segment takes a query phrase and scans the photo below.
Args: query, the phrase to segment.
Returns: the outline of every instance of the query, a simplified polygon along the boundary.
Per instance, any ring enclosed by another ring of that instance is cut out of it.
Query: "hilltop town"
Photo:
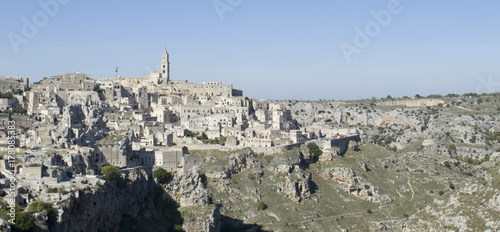
[[[79,174],[95,173],[103,162],[123,168],[131,168],[139,166],[157,166],[173,171],[188,169],[196,165],[199,159],[189,155],[189,149],[201,150],[210,149],[232,150],[246,148],[254,148],[261,152],[285,150],[311,139],[326,138],[325,144],[336,136],[359,135],[359,130],[324,130],[302,127],[292,117],[291,111],[283,103],[258,100],[243,96],[243,91],[215,81],[196,84],[183,80],[171,80],[169,55],[165,49],[161,57],[161,70],[152,72],[149,77],[131,78],[120,77],[115,79],[108,78],[98,79],[83,73],[72,73],[45,78],[30,85],[28,78],[1,78],[0,91],[4,94],[11,94],[12,98],[2,98],[0,108],[6,112],[22,112],[26,114],[12,114],[4,113],[0,115],[6,125],[8,120],[15,120],[19,129],[17,147],[21,149],[47,151],[79,158],[82,162],[79,169],[67,170],[71,175]]]
[[[97,79],[83,72],[57,75],[32,83],[26,78],[0,77],[0,194],[3,198],[0,209],[0,228],[14,231],[19,228],[9,223],[8,209],[15,208],[17,218],[22,211],[30,216],[35,231],[363,231],[384,230],[397,231],[448,230],[499,230],[500,169],[500,153],[499,94],[458,94],[372,99],[339,102],[329,101],[281,101],[259,100],[244,96],[243,91],[217,81],[209,81],[198,84],[170,78],[170,56],[165,48],[161,56],[160,71],[151,72],[149,77],[124,77]],[[164,180],[152,176],[159,169],[166,170],[170,176]],[[106,168],[113,166],[120,172],[114,177],[107,176]]]

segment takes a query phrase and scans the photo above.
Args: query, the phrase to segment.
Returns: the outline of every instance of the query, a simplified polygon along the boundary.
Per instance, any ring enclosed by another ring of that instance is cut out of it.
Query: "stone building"
[[[23,78],[5,77],[1,77],[0,80],[0,93],[3,93],[12,92],[16,90],[20,90],[24,92],[28,90],[29,90],[30,86],[29,85],[29,78]]]
[[[189,154],[187,147],[183,147],[179,149],[172,149],[158,150],[154,151],[154,166],[163,168],[169,171],[190,170],[195,166],[199,165],[199,157],[195,156]]]
[[[38,83],[40,84],[34,84],[32,88],[37,89],[47,92],[54,91],[54,92],[63,91],[92,91],[96,88],[95,80],[89,75],[82,73],[77,72],[75,73],[69,73],[62,75],[57,75],[50,78],[45,78]]]

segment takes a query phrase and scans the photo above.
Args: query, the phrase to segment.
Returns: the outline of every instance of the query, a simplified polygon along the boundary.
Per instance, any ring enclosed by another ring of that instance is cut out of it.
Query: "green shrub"
[[[445,167],[450,168],[451,168],[451,165],[449,161],[445,161],[444,164]]]
[[[315,158],[318,158],[322,153],[322,151],[316,143],[308,143],[307,146],[309,149],[313,154]]]
[[[172,173],[167,171],[166,170],[162,168],[157,168],[153,173],[153,178],[157,180],[160,183],[167,183],[172,177]]]
[[[47,187],[46,193],[57,193],[58,192],[58,188],[53,187],[49,187],[48,189]]]
[[[121,173],[116,166],[112,166],[108,164],[109,165],[101,165],[101,171],[103,175],[103,177],[106,181],[108,183],[115,181],[118,183],[116,184],[121,184],[123,180],[122,177]]]
[[[266,203],[262,201],[258,201],[260,202],[257,202],[257,206],[258,210],[266,210],[268,207]]]
[[[449,144],[448,147],[449,150],[455,152],[456,152],[457,148],[456,148],[455,144]]]
[[[187,130],[184,130],[184,133],[186,137],[195,137],[199,134],[197,132],[193,132],[189,130],[185,129]]]
[[[63,194],[67,194],[69,192],[67,191],[63,188],[60,188],[56,191],[59,193]]]
[[[182,226],[183,225],[174,225],[174,232],[184,232],[185,231]]]
[[[442,191],[439,191],[439,195],[441,196],[444,195],[444,191],[440,190]]]
[[[53,204],[51,203],[40,201],[35,201],[30,204],[27,209],[28,212],[32,212],[40,210],[42,211],[46,211],[47,213],[49,223],[51,223],[55,222],[56,218],[56,211],[53,207]]]
[[[205,132],[202,132],[201,136],[198,137],[198,139],[203,140],[208,140],[209,139]]]
[[[34,219],[31,215],[30,213],[24,212],[19,212],[21,213],[16,213],[15,220],[15,224],[11,226],[16,230],[19,231],[32,231],[34,227]]]

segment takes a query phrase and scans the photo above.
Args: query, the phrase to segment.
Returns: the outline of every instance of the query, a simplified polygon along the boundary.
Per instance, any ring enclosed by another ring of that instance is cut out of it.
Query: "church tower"
[[[166,49],[166,47],[162,55],[161,68],[160,77],[163,83],[165,83],[169,82],[169,55]]]

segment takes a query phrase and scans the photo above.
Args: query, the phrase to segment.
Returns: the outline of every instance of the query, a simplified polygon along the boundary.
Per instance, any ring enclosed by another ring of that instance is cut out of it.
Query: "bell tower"
[[[169,82],[169,55],[166,48],[165,47],[163,54],[162,53],[161,68],[160,77],[162,81],[162,82],[166,83]]]

